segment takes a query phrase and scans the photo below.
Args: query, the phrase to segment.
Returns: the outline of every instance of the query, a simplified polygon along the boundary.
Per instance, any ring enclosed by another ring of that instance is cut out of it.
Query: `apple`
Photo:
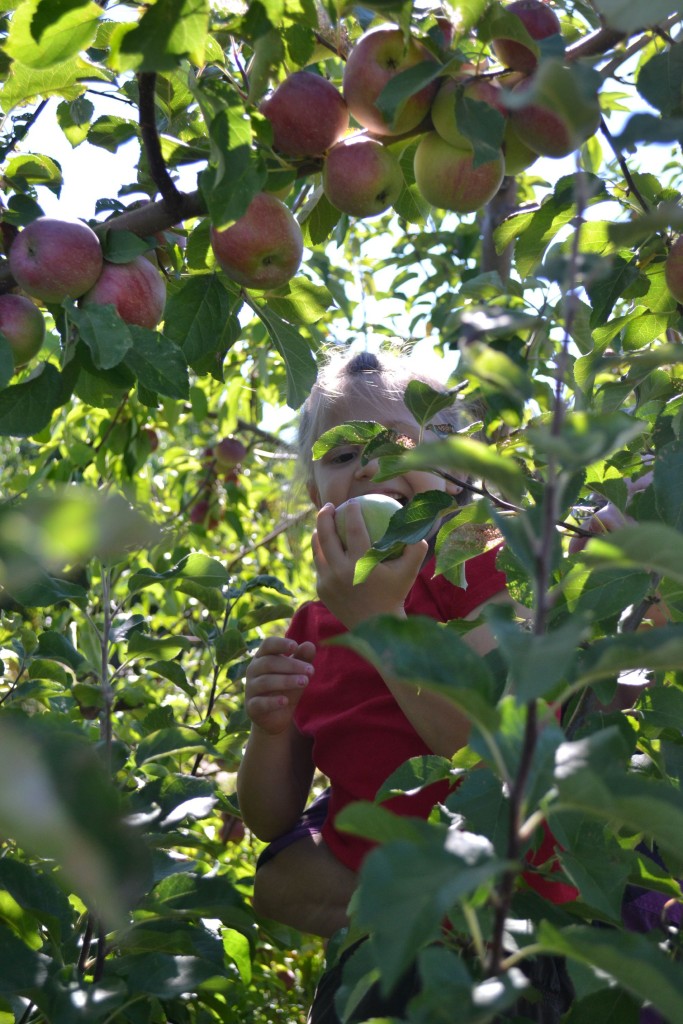
[[[10,249],[9,258],[10,271],[18,285],[30,295],[49,303],[59,303],[68,298],[78,298],[87,292],[97,280],[102,270],[103,258],[100,242],[94,231],[85,223],[78,221],[64,221],[56,218],[40,217],[28,224],[17,236]]]
[[[376,101],[387,84],[400,73],[425,61],[434,61],[433,57],[426,48],[411,37],[406,40],[401,29],[395,26],[381,26],[365,33],[351,50],[345,66],[343,78],[343,94],[351,114],[359,124],[379,135],[398,135],[409,131],[418,126],[427,115],[438,86],[436,82],[431,82],[410,97],[398,111],[394,123],[390,123],[376,105]]]
[[[346,103],[340,92],[331,82],[319,75],[309,71],[297,71],[288,77],[261,103],[260,110],[271,123],[273,131],[273,146],[279,152],[289,157],[300,158],[321,156],[347,131],[349,124],[349,115]]]
[[[683,303],[683,234],[676,239],[671,247],[665,261],[665,280],[668,288],[671,294],[677,303]]]
[[[216,468],[221,471],[228,471],[232,469],[243,461],[247,453],[245,446],[237,438],[231,437],[225,437],[216,443],[210,451],[215,461]]]
[[[0,330],[7,340],[12,350],[14,368],[18,369],[33,358],[39,351],[43,344],[45,336],[45,324],[43,316],[31,300],[24,296],[12,294],[0,295]]]
[[[573,152],[599,129],[601,114],[597,95],[585,98],[574,89],[570,70],[555,61],[546,61],[538,75],[516,84],[510,92],[516,100],[509,116],[514,131],[523,144],[539,155],[554,158],[561,158]],[[523,101],[528,95],[528,103]]]
[[[281,287],[295,275],[300,265],[303,253],[303,238],[298,222],[287,206],[273,195],[261,192],[253,198],[245,214],[228,228],[220,230],[212,226],[210,235],[212,248],[218,263],[226,275],[244,288],[259,290],[269,290]]]
[[[112,263],[105,261],[101,274],[95,284],[81,299],[81,305],[114,305],[117,313],[126,323],[147,328],[154,329],[162,318],[166,299],[166,287],[164,279],[151,262],[142,255],[127,263]]]
[[[507,118],[508,112],[503,100],[503,93],[499,85],[487,79],[474,79],[464,80],[456,78],[450,78],[445,80],[439,89],[431,109],[431,116],[434,128],[445,141],[458,148],[472,149],[471,141],[458,129],[456,114],[456,103],[458,92],[462,92],[463,97],[486,103]]]
[[[155,429],[151,427],[143,427],[140,433],[145,438],[151,454],[158,449],[159,443],[159,438]]]
[[[423,136],[415,152],[414,163],[415,180],[419,190],[427,201],[436,207],[463,214],[476,211],[489,202],[498,191],[504,177],[504,164],[502,156],[475,166],[473,150],[451,146],[436,132],[430,132]]]
[[[505,12],[517,15],[532,40],[541,40],[561,32],[561,25],[557,15],[544,0],[515,0],[506,5]],[[509,68],[526,72],[533,71],[538,63],[537,57],[529,47],[518,41],[507,37],[499,37],[492,40],[492,49],[502,64]]]
[[[326,197],[334,207],[349,215],[362,218],[378,215],[391,206],[399,198],[403,185],[403,175],[397,157],[378,141],[365,137],[357,137],[340,142],[329,151],[323,167],[323,187]]]
[[[209,530],[215,529],[219,521],[216,512],[215,502],[204,499],[200,499],[191,506],[189,514],[190,522],[196,525],[203,526]]]
[[[344,548],[347,549],[347,514],[350,501],[360,506],[364,521],[372,544],[376,544],[385,534],[392,516],[397,511],[402,508],[400,502],[388,495],[373,493],[350,499],[337,507],[335,511],[335,523],[338,534]]]

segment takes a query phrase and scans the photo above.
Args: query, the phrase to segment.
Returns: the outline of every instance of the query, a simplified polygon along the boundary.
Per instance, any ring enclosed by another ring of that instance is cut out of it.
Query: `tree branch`
[[[142,140],[152,177],[170,212],[176,214],[181,204],[181,196],[167,169],[162,152],[156,124],[155,94],[156,72],[142,72],[138,74],[139,102],[139,121]],[[176,216],[174,223],[181,218]]]

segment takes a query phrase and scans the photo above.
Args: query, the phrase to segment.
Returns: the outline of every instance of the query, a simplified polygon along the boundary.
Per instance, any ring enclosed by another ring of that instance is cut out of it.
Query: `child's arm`
[[[269,841],[290,829],[302,814],[309,792],[313,774],[310,741],[299,732],[293,722],[294,710],[310,678],[315,647],[311,642],[298,643],[294,640],[270,636],[262,644],[247,670],[245,709],[253,724],[237,776],[237,791],[241,812],[250,830],[262,840]]]
[[[353,580],[356,561],[371,547],[360,509],[350,507],[347,514],[347,531],[348,551],[343,548],[334,524],[334,508],[326,506],[320,511],[313,539],[313,552],[317,573],[318,595],[332,613],[349,629],[376,615],[389,614],[405,617],[404,602],[418,574],[427,550],[426,542],[408,545],[400,557],[381,563],[375,567],[364,582],[354,585]],[[402,683],[383,670],[382,678],[417,733],[434,753],[449,757],[467,743],[470,727],[469,718],[451,702],[437,694]],[[464,639],[478,653],[483,655],[496,644],[486,625],[471,631]],[[481,609],[476,609],[468,618],[476,618]]]

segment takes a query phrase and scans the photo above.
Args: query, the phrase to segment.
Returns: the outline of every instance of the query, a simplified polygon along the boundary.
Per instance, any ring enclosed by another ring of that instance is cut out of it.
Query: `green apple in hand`
[[[345,549],[347,548],[347,514],[349,503],[354,502],[360,506],[365,524],[372,544],[376,544],[385,534],[394,513],[403,507],[399,501],[387,495],[379,494],[367,494],[346,501],[335,509],[335,521],[337,532]]]

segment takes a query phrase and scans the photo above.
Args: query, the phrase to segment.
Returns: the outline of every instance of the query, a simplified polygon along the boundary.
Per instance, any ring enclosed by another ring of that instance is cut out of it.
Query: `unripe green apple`
[[[15,369],[18,369],[33,358],[41,348],[45,337],[45,323],[42,315],[32,301],[24,296],[12,294],[0,295],[0,330],[10,345]]]
[[[498,191],[504,177],[504,165],[502,156],[475,166],[473,149],[457,148],[446,143],[437,132],[430,132],[423,136],[415,152],[414,169],[417,187],[427,201],[436,207],[459,213],[475,212],[488,203]]]
[[[359,137],[341,141],[329,151],[323,169],[323,186],[326,197],[334,207],[352,216],[364,218],[377,215],[383,212],[397,201],[403,186],[403,176],[399,162],[395,155],[379,142],[366,137]]]
[[[385,86],[400,73],[425,61],[435,61],[430,52],[413,38],[405,39],[402,29],[387,25],[370,30],[361,37],[351,51],[345,66],[343,81],[344,98],[352,115],[358,123],[379,135],[396,135],[409,131],[418,126],[428,113],[437,88],[435,81],[430,83],[408,98],[399,111],[393,125],[375,104]]]
[[[385,534],[394,513],[402,508],[400,502],[390,496],[386,495],[373,493],[357,497],[345,502],[336,508],[335,515],[335,523],[337,531],[343,546],[347,548],[347,515],[348,507],[351,501],[356,503],[360,506],[364,521],[372,544],[376,544]]]
[[[673,244],[667,256],[665,263],[665,279],[669,290],[674,299],[679,303],[683,303],[683,234]]]
[[[486,79],[468,79],[448,78],[442,83],[431,109],[431,116],[434,127],[440,136],[451,145],[458,148],[473,149],[471,142],[458,128],[456,114],[456,104],[459,90],[463,97],[488,104],[507,118],[508,112],[503,100],[503,94],[499,85]]]

